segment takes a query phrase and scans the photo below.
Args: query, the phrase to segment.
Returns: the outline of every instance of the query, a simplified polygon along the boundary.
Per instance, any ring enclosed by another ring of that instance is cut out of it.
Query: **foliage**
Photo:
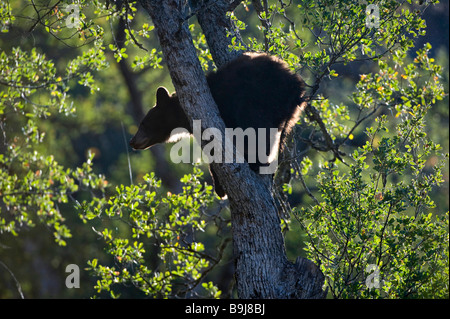
[[[444,166],[444,161],[433,162],[433,157],[441,157],[441,147],[429,139],[424,131],[426,113],[436,100],[442,98],[443,91],[438,79],[440,68],[427,56],[431,46],[418,51],[413,63],[406,65],[403,69],[405,73],[399,74],[395,69],[401,71],[402,62],[397,61],[396,68],[389,67],[387,63],[380,61],[378,74],[361,76],[357,92],[352,96],[358,101],[375,101],[381,98],[397,112],[390,120],[396,122],[395,132],[390,132],[387,126],[389,116],[383,115],[377,118],[377,125],[365,129],[368,139],[365,145],[353,151],[348,168],[341,164],[325,162],[317,180],[322,201],[310,209],[301,208],[296,211],[296,215],[309,236],[307,255],[318,264],[327,278],[330,293],[336,298],[360,298],[375,297],[379,298],[448,297],[448,214],[433,214],[430,210],[436,206],[429,194],[444,182],[442,173]],[[378,271],[379,285],[375,287],[366,281],[368,265],[374,265]],[[420,86],[416,85],[419,78],[427,79]],[[441,276],[444,281],[436,280],[436,276]],[[369,105],[358,103],[362,108]]]
[[[90,268],[99,278],[96,286],[97,292],[106,291],[113,297],[119,296],[114,286],[122,285],[135,287],[150,297],[184,297],[200,293],[197,286],[201,285],[205,291],[203,296],[218,298],[221,294],[211,281],[202,283],[202,279],[219,260],[215,260],[205,253],[205,245],[196,240],[196,232],[204,232],[206,227],[205,214],[208,207],[215,198],[211,186],[206,185],[202,186],[200,179],[204,172],[194,166],[194,173],[182,177],[183,191],[178,194],[162,194],[160,189],[161,183],[153,174],[144,176],[145,184],[126,186],[121,185],[116,188],[116,194],[99,202],[86,202],[81,204],[82,216],[85,220],[109,218],[123,222],[131,232],[129,236],[115,235],[113,230],[106,228],[97,232],[105,242],[109,254],[114,257],[114,266],[104,266],[96,259],[89,261]],[[149,266],[157,254],[159,262],[153,270]]]
[[[0,109],[2,141],[0,159],[0,192],[2,215],[0,222],[0,233],[8,232],[16,236],[22,228],[33,227],[37,221],[47,225],[53,232],[56,242],[61,245],[65,245],[65,239],[71,236],[62,216],[58,204],[68,202],[68,198],[82,188],[103,189],[106,183],[103,177],[92,174],[92,156],[80,168],[66,169],[57,163],[53,156],[42,153],[39,147],[46,134],[38,129],[36,120],[40,118],[48,118],[55,113],[71,114],[76,110],[66,103],[67,81],[57,74],[54,64],[36,51],[25,52],[18,48],[14,48],[9,56],[4,51],[0,55],[0,83],[2,84]],[[68,72],[73,76],[82,74],[75,71],[81,65],[80,60],[74,60],[68,68]],[[21,128],[21,135],[13,129],[17,127]]]

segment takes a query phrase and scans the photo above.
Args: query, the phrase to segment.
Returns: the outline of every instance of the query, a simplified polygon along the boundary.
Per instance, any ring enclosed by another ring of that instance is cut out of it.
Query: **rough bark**
[[[241,1],[234,1],[230,3],[227,1],[192,1],[195,6],[192,10],[195,10],[198,22],[201,27],[207,41],[213,59],[217,67],[221,67],[239,56],[242,52],[234,50],[229,50],[229,45],[231,45],[231,39],[227,33],[232,31],[233,27],[231,21],[226,15],[227,11],[233,10]]]
[[[271,191],[271,181],[269,177],[257,175],[250,170],[247,164],[227,163],[212,163],[213,167],[229,198],[232,215],[233,245],[235,264],[235,273],[239,298],[320,298],[324,296],[322,289],[323,276],[312,262],[299,259],[295,264],[288,261],[285,253],[284,240],[281,232],[280,221]],[[141,0],[142,5],[152,18],[171,77],[182,107],[190,120],[202,119],[202,129],[217,127],[225,137],[225,127],[211,94],[196,54],[188,28],[185,13],[185,0]],[[228,53],[228,46],[215,39],[210,25],[213,21],[204,16],[205,12],[199,11],[197,14],[202,25],[206,30],[207,40],[214,57],[218,59],[216,63],[220,65],[232,58],[233,53]],[[214,5],[225,8],[229,1],[214,0]],[[227,11],[223,10],[211,12],[219,19]],[[212,10],[213,6],[206,6],[205,10]]]

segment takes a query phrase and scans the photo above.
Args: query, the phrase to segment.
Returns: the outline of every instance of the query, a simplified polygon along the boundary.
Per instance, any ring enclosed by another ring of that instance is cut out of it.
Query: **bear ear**
[[[166,88],[161,86],[157,89],[156,98],[157,104],[162,104],[169,100],[170,96],[170,95],[167,89]]]

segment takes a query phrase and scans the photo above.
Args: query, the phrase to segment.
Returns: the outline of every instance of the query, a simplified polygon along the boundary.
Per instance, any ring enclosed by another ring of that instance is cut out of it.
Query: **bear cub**
[[[262,141],[266,142],[265,148],[266,152],[274,149],[277,153],[282,147],[284,140],[297,121],[304,103],[305,84],[301,77],[291,72],[285,62],[275,57],[261,53],[245,53],[218,70],[207,75],[207,81],[212,95],[217,105],[226,128],[240,128],[245,131],[248,127],[267,136],[256,137],[256,144]],[[183,128],[192,134],[192,126],[181,107],[176,93],[170,95],[164,87],[158,87],[156,95],[156,104],[147,114],[140,124],[137,132],[130,142],[132,149],[146,149],[158,143],[169,142],[173,140],[171,133],[175,128]],[[210,167],[216,193],[221,197],[225,197],[225,192],[221,186],[213,169]],[[274,157],[267,153],[266,161],[257,160],[249,163],[250,168],[257,173],[260,167],[268,164],[267,159]],[[249,155],[248,148],[256,147],[247,143],[250,139],[246,139],[244,146],[244,158],[247,162]],[[278,133],[275,139],[269,137],[270,128],[276,128]],[[258,149],[261,145],[255,145]]]

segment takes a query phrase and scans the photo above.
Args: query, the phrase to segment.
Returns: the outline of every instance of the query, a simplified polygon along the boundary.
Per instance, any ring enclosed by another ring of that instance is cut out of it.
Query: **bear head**
[[[190,127],[186,116],[180,105],[178,98],[176,94],[170,95],[166,88],[162,87],[158,87],[156,95],[156,105],[152,108],[149,111],[140,124],[138,130],[130,141],[130,146],[134,149],[146,149],[158,143],[162,143],[170,140],[172,131],[177,128],[182,128],[190,130]]]

